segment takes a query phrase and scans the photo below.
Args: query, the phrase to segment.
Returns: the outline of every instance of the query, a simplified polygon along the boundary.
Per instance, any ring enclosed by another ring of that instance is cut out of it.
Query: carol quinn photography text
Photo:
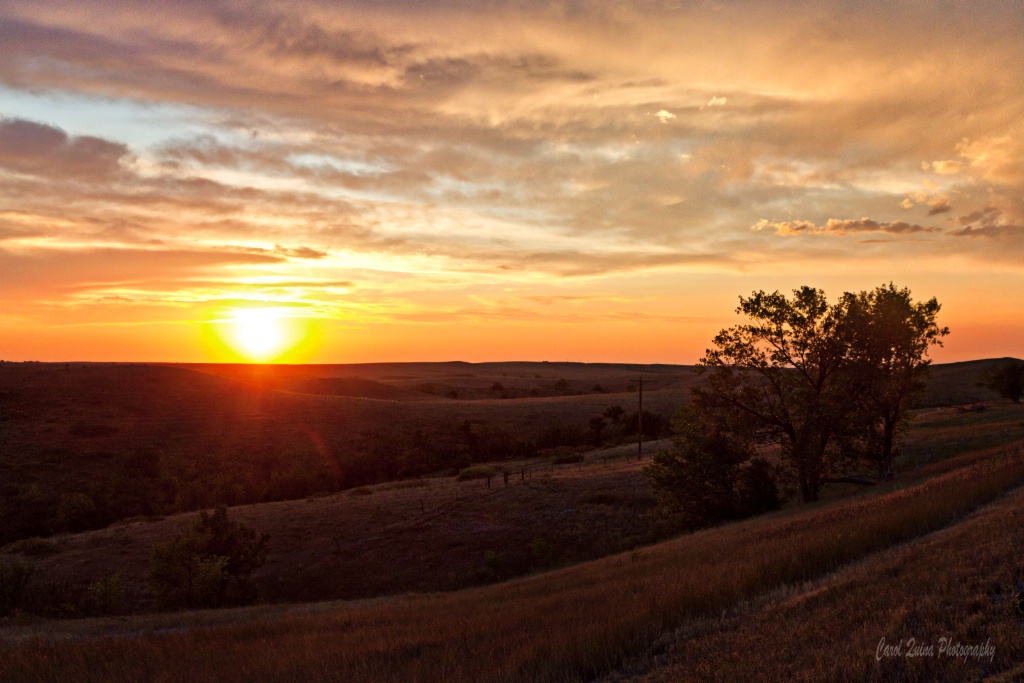
[[[880,661],[884,658],[898,657],[903,658],[942,657],[967,660],[973,658],[980,660],[987,659],[991,662],[994,658],[995,648],[988,638],[984,643],[966,644],[944,636],[939,638],[937,642],[919,642],[915,638],[901,639],[895,643],[889,643],[883,635],[878,644],[875,655],[876,661]]]

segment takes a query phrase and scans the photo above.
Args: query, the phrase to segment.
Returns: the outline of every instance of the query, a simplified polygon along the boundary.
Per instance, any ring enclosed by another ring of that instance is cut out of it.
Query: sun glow
[[[220,319],[213,323],[215,336],[220,346],[236,359],[254,363],[265,363],[280,362],[291,359],[299,347],[311,340],[307,322],[294,316],[294,312],[284,308],[244,308],[229,311]]]

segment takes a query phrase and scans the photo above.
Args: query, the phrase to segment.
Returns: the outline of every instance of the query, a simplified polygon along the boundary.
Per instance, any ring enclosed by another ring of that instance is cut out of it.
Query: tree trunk
[[[896,422],[887,415],[884,420],[883,430],[883,438],[879,477],[883,481],[890,481],[893,477],[892,454],[895,437]]]
[[[820,484],[819,474],[815,468],[815,471],[802,473],[799,478],[800,480],[800,487],[802,502],[807,503],[812,502],[816,502],[818,499]]]

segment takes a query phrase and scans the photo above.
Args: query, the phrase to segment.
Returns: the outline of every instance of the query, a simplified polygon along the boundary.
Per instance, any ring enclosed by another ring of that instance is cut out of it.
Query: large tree
[[[909,291],[888,285],[869,293],[845,294],[831,305],[823,291],[806,286],[794,291],[791,299],[780,293],[755,292],[748,298],[741,297],[738,310],[749,322],[720,331],[698,367],[709,376],[704,386],[694,389],[694,401],[707,411],[729,411],[745,418],[756,442],[779,445],[783,461],[791,467],[804,502],[817,500],[821,485],[832,477],[850,454],[873,455],[891,462],[892,442],[927,365],[926,349],[948,331],[936,327],[934,319],[939,307],[934,299],[919,305],[910,300]],[[859,442],[861,450],[840,447]]]
[[[694,390],[694,400],[709,410],[729,410],[741,413],[756,427],[755,433],[759,441],[779,444],[783,459],[794,469],[803,501],[816,501],[825,465],[825,454],[850,407],[842,373],[848,346],[842,334],[844,319],[838,306],[829,304],[823,291],[806,286],[794,291],[792,300],[780,293],[754,292],[750,298],[741,298],[737,312],[746,316],[749,322],[723,330],[715,337],[699,367],[710,371],[707,384]]]
[[[850,392],[861,400],[853,425],[863,436],[863,456],[877,465],[879,478],[890,479],[893,475],[893,457],[901,431],[908,421],[910,408],[924,390],[929,361],[926,357],[931,345],[941,345],[941,338],[949,333],[948,328],[937,326],[936,317],[941,307],[935,298],[921,302],[913,302],[909,289],[889,283],[870,292],[846,293],[843,298],[850,345],[848,369]]]

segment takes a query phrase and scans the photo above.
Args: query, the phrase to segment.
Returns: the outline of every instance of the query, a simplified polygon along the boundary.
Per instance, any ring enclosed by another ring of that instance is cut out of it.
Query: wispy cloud
[[[751,228],[757,231],[769,230],[783,236],[788,236],[802,234],[826,234],[840,236],[852,234],[877,232],[898,235],[904,235],[925,232],[940,232],[937,228],[927,227],[898,220],[886,222],[881,222],[868,218],[859,219],[830,219],[823,225],[817,225],[810,221],[801,220],[789,221],[771,221],[764,218]]]

